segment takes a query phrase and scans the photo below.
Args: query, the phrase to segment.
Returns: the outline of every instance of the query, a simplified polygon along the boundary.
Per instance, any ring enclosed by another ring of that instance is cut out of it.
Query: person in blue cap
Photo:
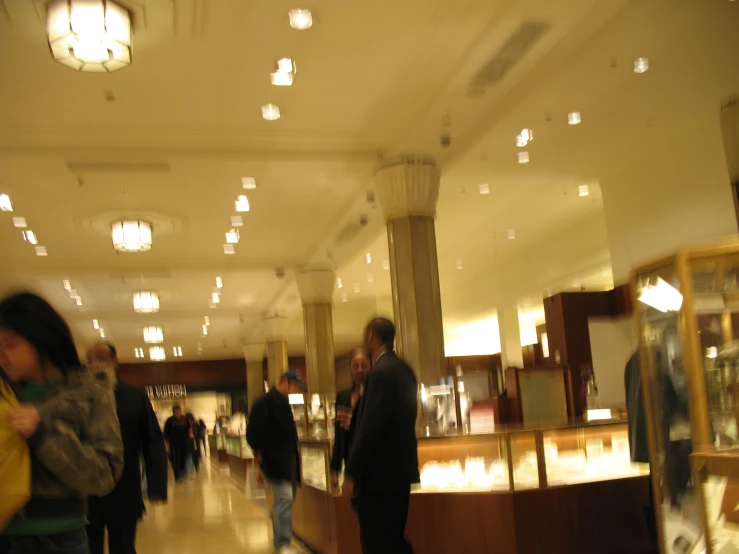
[[[289,395],[304,392],[305,386],[295,370],[291,369],[284,374],[276,385],[255,401],[250,413],[246,433],[247,441],[254,453],[255,461],[260,467],[272,491],[273,499],[272,513],[275,551],[282,554],[294,552],[291,546],[292,538],[292,507],[294,502],[296,488],[300,481],[300,461],[297,429],[289,402]]]

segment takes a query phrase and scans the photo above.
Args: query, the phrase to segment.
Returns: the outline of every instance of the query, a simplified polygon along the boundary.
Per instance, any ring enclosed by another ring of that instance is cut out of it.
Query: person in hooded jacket
[[[49,554],[63,552],[70,554],[88,554],[86,497],[90,495],[104,496],[113,489],[124,469],[123,447],[113,394],[110,388],[82,367],[69,327],[61,316],[43,298],[31,293],[19,293],[0,300],[0,364],[14,386],[22,404],[12,412],[10,422],[13,428],[27,439],[31,455],[31,499],[3,532],[10,554]]]

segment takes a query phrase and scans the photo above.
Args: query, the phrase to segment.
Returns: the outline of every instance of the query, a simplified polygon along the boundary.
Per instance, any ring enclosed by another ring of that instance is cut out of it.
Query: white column
[[[251,410],[254,402],[264,391],[263,363],[265,348],[265,344],[253,344],[243,346],[243,352],[246,364],[246,375],[247,391],[248,409]]]
[[[439,194],[440,172],[432,157],[405,156],[384,163],[375,176],[376,190],[387,224],[395,323],[397,328],[396,348],[398,352],[413,368],[421,383],[436,384],[445,373],[444,345],[434,218]]]
[[[333,326],[332,319],[332,301],[335,279],[335,272],[330,264],[307,267],[296,275],[297,283],[303,306],[305,340],[306,344],[305,353],[306,362],[307,384],[310,392],[320,394],[335,394],[336,388]]]
[[[287,335],[287,317],[280,315],[274,315],[263,319],[262,323],[263,333],[267,346],[268,368],[268,376],[269,386],[275,385],[282,375],[288,368]]]
[[[523,354],[520,335],[520,325],[519,321],[518,308],[514,307],[506,307],[498,310],[498,321],[501,349],[501,362],[503,373],[509,367],[524,368]]]

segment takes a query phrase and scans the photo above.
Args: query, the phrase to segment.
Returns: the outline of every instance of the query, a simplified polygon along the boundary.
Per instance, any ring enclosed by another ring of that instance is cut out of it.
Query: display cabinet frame
[[[659,546],[662,553],[669,552],[673,541],[670,530],[676,527],[668,522],[671,510],[663,506],[669,496],[674,512],[676,490],[692,497],[690,511],[695,514],[697,505],[699,528],[706,525],[706,507],[700,491],[684,491],[672,479],[675,467],[685,465],[682,461],[689,453],[680,451],[676,460],[673,451],[690,448],[674,446],[689,441],[694,456],[717,451],[717,417],[722,417],[709,402],[707,379],[706,349],[701,345],[706,336],[699,320],[707,314],[719,319],[722,313],[739,313],[739,292],[736,285],[736,276],[739,271],[739,241],[731,239],[706,246],[682,250],[635,269],[632,274],[631,289],[635,304],[635,322],[638,330],[640,371],[652,477],[652,484]],[[687,402],[687,416],[670,408],[676,401],[667,399],[677,387],[674,381],[684,381],[677,403]],[[723,377],[722,393],[718,397],[728,400],[728,384]],[[700,552],[697,542],[685,552]],[[733,339],[733,331],[728,334],[724,331],[724,340]],[[719,448],[735,446],[737,444],[721,444]],[[676,507],[687,513],[682,503]],[[655,289],[663,290],[654,298]]]

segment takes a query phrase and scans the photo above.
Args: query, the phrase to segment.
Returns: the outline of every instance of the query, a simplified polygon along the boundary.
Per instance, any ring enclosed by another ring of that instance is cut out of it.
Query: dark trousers
[[[172,443],[170,446],[170,460],[172,464],[174,476],[176,480],[184,479],[186,475],[186,469],[187,447],[186,443],[180,444],[176,444]]]
[[[30,536],[14,536],[8,537],[9,547],[10,554],[88,554],[89,550],[87,538],[84,529],[78,529],[80,530],[52,535]]]
[[[360,528],[360,537],[363,554],[413,554],[413,549],[410,543],[405,539],[405,530],[408,514],[410,494],[410,490],[399,493],[364,494],[352,500],[358,516]]]
[[[135,541],[137,523],[135,520],[131,521],[121,521],[116,519],[115,521],[110,521],[105,524],[91,524],[87,530],[91,554],[104,554],[104,540],[106,526],[108,533],[108,550],[109,554],[136,554]]]

